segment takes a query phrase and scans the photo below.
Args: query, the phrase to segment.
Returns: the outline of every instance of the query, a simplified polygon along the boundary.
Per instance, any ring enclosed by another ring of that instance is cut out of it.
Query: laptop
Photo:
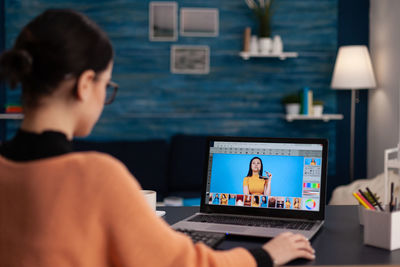
[[[200,231],[222,233],[245,236],[272,237],[286,231],[302,234],[310,239],[314,236],[324,223],[326,197],[328,139],[280,138],[210,137],[208,137],[207,142],[205,167],[201,199],[200,212],[172,225],[173,229],[184,229]]]

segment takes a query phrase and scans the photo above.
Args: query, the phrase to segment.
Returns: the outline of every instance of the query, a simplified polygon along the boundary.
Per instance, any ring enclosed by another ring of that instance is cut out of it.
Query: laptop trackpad
[[[220,225],[222,226],[214,225],[216,226],[212,226],[205,228],[210,231],[227,232],[237,232],[235,233],[242,232],[243,232],[247,229],[243,227],[228,226],[226,225]]]

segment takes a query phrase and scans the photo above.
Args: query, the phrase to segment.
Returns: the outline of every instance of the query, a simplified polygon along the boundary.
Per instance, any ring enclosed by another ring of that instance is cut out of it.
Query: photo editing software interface
[[[320,203],[322,164],[323,144],[275,143],[251,142],[214,141],[210,147],[207,178],[206,198],[205,203],[209,205],[217,205],[238,206],[254,208],[283,209],[311,211],[319,211]]]

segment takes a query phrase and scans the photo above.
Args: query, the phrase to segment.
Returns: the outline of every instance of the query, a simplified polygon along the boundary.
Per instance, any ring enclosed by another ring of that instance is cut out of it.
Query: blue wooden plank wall
[[[325,113],[337,113],[336,92],[329,88],[337,46],[337,0],[275,0],[275,11],[272,23],[272,34],[280,34],[283,40],[285,51],[295,51],[299,53],[298,58],[284,60],[261,58],[245,61],[237,55],[242,47],[242,34],[245,27],[250,26],[256,31],[257,24],[254,16],[242,0],[178,0],[178,10],[182,7],[210,7],[219,9],[220,25],[218,37],[186,37],[180,36],[176,42],[150,42],[148,36],[148,9],[150,1],[136,0],[93,1],[53,0],[34,1],[26,0],[6,0],[6,46],[11,47],[21,28],[32,18],[47,8],[73,8],[86,14],[94,20],[109,34],[116,52],[113,80],[120,84],[120,88],[117,99],[112,105],[105,107],[103,115],[88,140],[139,140],[157,138],[169,138],[176,133],[254,136],[289,137],[327,137],[330,142],[329,175],[335,175],[336,151],[336,122],[307,121],[287,122],[282,118],[284,109],[280,102],[284,95],[298,91],[305,86],[309,86],[314,92],[315,98],[325,101]],[[170,45],[209,45],[211,53],[210,62],[210,73],[206,75],[186,75],[170,73]],[[13,135],[18,126],[18,122],[8,122],[8,138]],[[7,92],[8,101],[14,102],[18,100],[19,91]]]

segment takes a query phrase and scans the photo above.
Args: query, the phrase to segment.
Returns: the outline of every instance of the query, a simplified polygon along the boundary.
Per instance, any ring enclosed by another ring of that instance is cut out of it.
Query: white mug
[[[152,210],[156,211],[156,191],[148,190],[141,190],[141,191]]]

